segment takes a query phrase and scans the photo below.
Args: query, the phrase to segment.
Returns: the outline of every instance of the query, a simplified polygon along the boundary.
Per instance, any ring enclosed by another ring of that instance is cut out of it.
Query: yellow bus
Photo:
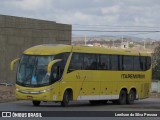
[[[34,106],[38,106],[43,101],[52,102],[61,102],[61,106],[68,106],[70,101],[81,100],[89,100],[91,104],[104,103],[108,101],[112,101],[114,103],[123,105],[126,104],[133,104],[135,99],[141,99],[148,98],[149,96],[151,81],[151,58],[149,54],[134,51],[124,50],[118,50],[108,49],[97,47],[76,46],[68,45],[49,45],[45,44],[32,47],[24,51],[21,57],[16,59],[11,62],[11,70],[13,70],[15,62],[19,62],[18,67],[16,79],[16,98],[22,100],[31,100]]]

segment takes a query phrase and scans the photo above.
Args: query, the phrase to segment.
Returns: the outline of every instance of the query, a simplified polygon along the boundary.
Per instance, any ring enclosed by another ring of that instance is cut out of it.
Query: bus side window
[[[133,69],[133,56],[123,56],[123,70],[130,71],[134,70]]]
[[[141,71],[142,69],[141,70],[140,57],[138,56],[134,56],[133,59],[133,67],[134,65],[133,70],[136,71]]]
[[[97,64],[98,66],[97,61],[97,55],[93,54],[84,54],[84,69],[87,70],[97,70]]]
[[[55,59],[60,59],[64,60],[64,63],[66,63],[70,53],[69,53],[65,52],[67,53],[62,53],[55,55]]]
[[[146,70],[150,69],[151,65],[151,57],[145,57],[145,66]]]
[[[119,59],[118,55],[111,55],[110,58],[110,70],[119,70]]]
[[[81,70],[83,67],[83,54],[77,53],[73,53],[72,56],[71,60],[68,71],[79,70]]]
[[[99,62],[98,69],[101,70],[108,70],[109,68],[109,55],[99,55]]]
[[[51,83],[53,83],[61,79],[61,78],[63,74],[64,68],[63,63],[64,65],[64,60],[63,60],[61,61],[60,61],[56,63],[52,66],[50,80],[51,78]]]
[[[144,56],[140,56],[140,63],[141,69],[143,72],[146,68],[145,67],[145,57]]]

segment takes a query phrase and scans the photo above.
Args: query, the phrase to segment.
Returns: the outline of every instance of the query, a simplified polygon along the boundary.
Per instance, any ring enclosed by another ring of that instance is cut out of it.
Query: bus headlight
[[[47,92],[51,90],[51,88],[50,88],[43,90],[39,91],[39,93],[43,93]]]

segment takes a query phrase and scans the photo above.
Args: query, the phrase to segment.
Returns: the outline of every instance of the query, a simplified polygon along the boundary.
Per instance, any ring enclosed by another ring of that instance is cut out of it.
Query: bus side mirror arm
[[[14,59],[11,63],[10,66],[10,70],[13,71],[14,70],[14,66],[16,62],[20,61],[20,58],[16,58],[18,59]]]
[[[49,63],[47,69],[47,73],[51,73],[52,66],[56,63],[60,61],[62,61],[62,59],[58,59],[54,60],[50,62]]]

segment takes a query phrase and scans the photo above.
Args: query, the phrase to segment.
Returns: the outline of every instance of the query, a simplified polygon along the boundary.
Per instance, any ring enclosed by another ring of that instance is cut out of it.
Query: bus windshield
[[[26,55],[22,55],[22,56],[19,66],[17,74],[17,84],[23,85],[26,86],[39,86],[48,85],[50,82],[48,77],[46,80],[47,72],[47,67],[49,62],[53,60],[53,56],[36,56]]]

